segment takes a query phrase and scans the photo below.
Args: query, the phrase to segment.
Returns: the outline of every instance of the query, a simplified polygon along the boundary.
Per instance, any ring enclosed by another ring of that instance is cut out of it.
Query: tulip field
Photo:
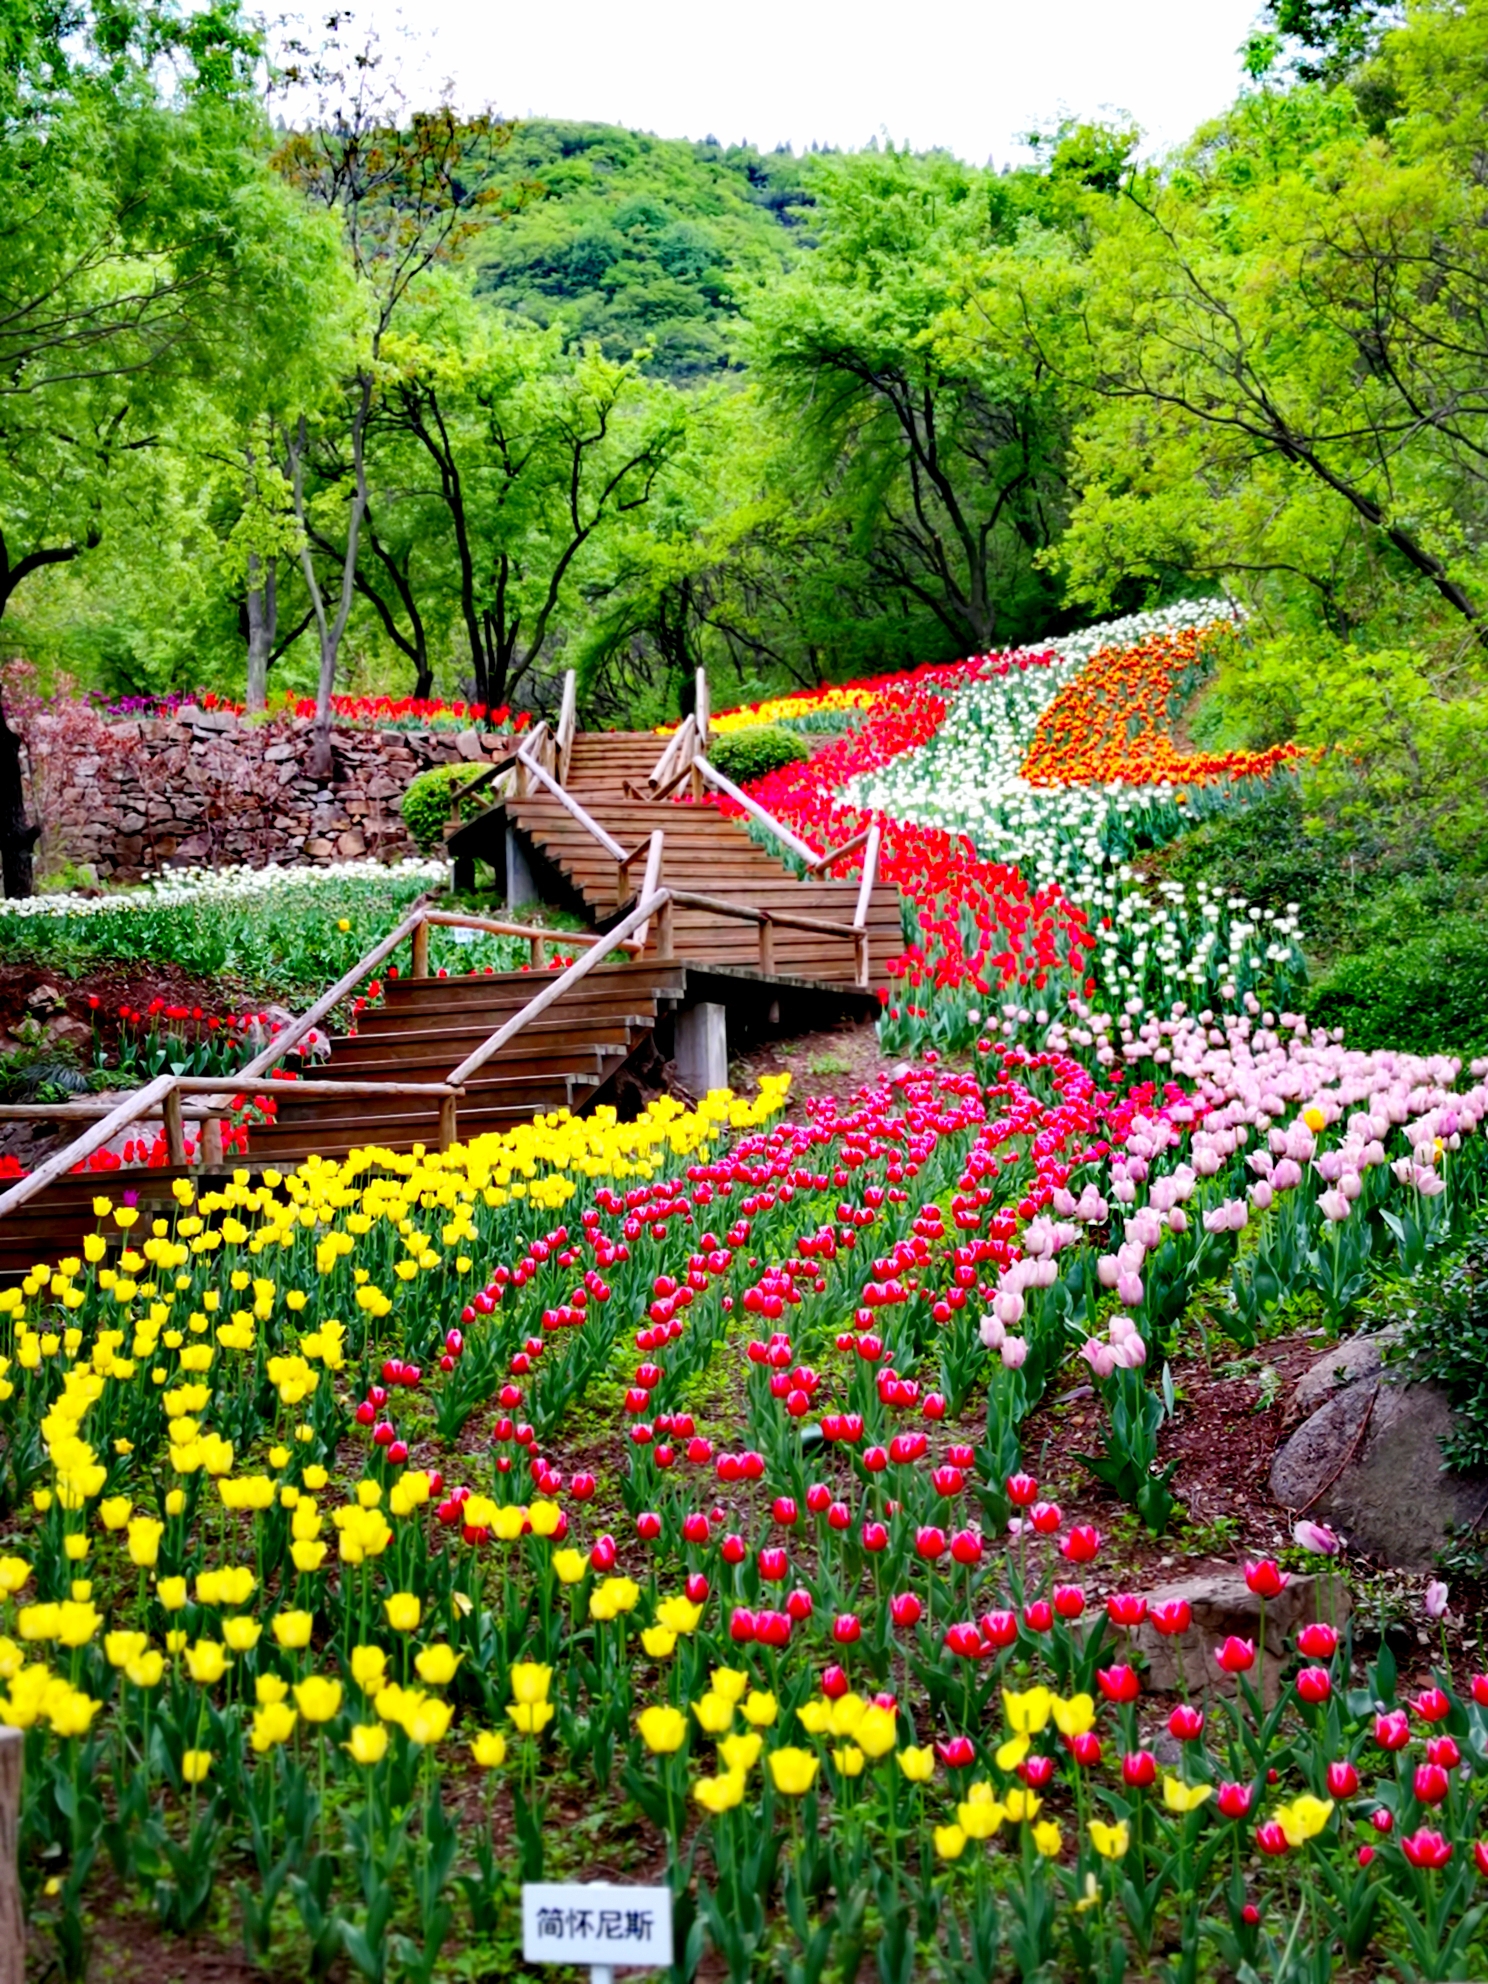
[[[1488,1194],[1488,1066],[1351,1048],[1292,1009],[1302,979],[1296,927],[1231,899],[1145,898],[1131,856],[1295,770],[1286,752],[1235,762],[1184,753],[1171,727],[1196,678],[1205,607],[1006,656],[783,700],[766,714],[822,731],[815,756],[759,782],[759,797],[826,847],[872,812],[918,929],[892,972],[882,1037],[903,1059],[847,1101],[794,1102],[784,1076],[692,1105],[662,1097],[633,1122],[556,1115],[440,1153],[367,1152],[175,1191],[165,1218],[110,1176],[83,1247],[0,1294],[0,1720],[25,1732],[20,1861],[37,1974],[85,1979],[113,1920],[143,1921],[181,1957],[231,1948],[281,1978],[521,1978],[520,1884],[598,1878],[671,1888],[677,1984],[987,1984],[987,1980],[1413,1980],[1488,1976],[1488,1681],[1432,1640],[1409,1675],[1349,1599],[1347,1550],[1322,1522],[1299,1520],[1289,1549],[1242,1560],[1259,1630],[1195,1647],[1193,1612],[1126,1568],[1174,1546],[1179,1490],[1162,1444],[1200,1303],[1216,1358],[1246,1359],[1297,1306],[1329,1334],[1466,1237]],[[1058,1392],[1090,1386],[1098,1430],[1047,1471],[1029,1428]],[[1265,1613],[1308,1570],[1310,1603],[1279,1646]],[[1097,1516],[1061,1509],[1041,1471],[1087,1478]],[[1176,1649],[1178,1686],[1156,1687],[1139,1636]]]

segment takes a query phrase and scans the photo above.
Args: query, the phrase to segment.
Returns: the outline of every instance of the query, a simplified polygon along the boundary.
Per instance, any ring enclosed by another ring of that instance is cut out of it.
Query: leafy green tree
[[[977,337],[965,336],[963,312],[977,290],[987,291],[988,262],[1016,245],[1020,215],[1010,185],[941,156],[919,159],[891,150],[824,162],[814,174],[820,246],[801,268],[758,298],[753,352],[766,398],[794,436],[801,485],[830,495],[870,576],[888,600],[906,602],[939,626],[941,642],[952,652],[979,651],[1037,625],[1055,602],[1036,561],[1057,537],[1063,515],[1065,425],[1053,376],[1014,315],[987,308]]]

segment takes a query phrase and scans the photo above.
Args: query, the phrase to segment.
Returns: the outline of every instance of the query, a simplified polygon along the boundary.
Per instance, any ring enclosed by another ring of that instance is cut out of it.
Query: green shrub
[[[1444,915],[1429,933],[1399,940],[1382,940],[1340,961],[1316,983],[1306,1005],[1313,1021],[1344,1028],[1345,1043],[1358,1049],[1392,1048],[1421,1053],[1449,1053],[1467,1057],[1488,1049],[1488,920],[1477,915]]]
[[[464,761],[432,768],[416,777],[405,792],[401,804],[403,819],[417,846],[425,854],[438,853],[442,846],[444,829],[450,818],[453,794],[477,777],[480,768]],[[490,787],[483,787],[459,802],[461,819],[473,819],[493,802]]]
[[[715,768],[737,783],[746,784],[788,764],[805,759],[810,755],[808,745],[781,725],[759,725],[719,734],[710,740],[706,756]]]
[[[1412,1379],[1437,1381],[1445,1387],[1457,1417],[1452,1433],[1443,1444],[1445,1465],[1455,1470],[1476,1471],[1488,1465],[1488,1226],[1481,1224],[1460,1249],[1438,1263],[1427,1264],[1410,1292],[1409,1307],[1393,1315],[1401,1330],[1395,1352],[1407,1365]]]

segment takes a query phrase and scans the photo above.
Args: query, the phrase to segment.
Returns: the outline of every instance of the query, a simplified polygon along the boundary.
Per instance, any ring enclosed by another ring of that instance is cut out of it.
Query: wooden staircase
[[[681,796],[657,801],[645,791],[660,750],[657,737],[644,733],[578,733],[573,741],[565,787],[599,826],[629,850],[659,828],[665,836],[660,882],[669,888],[747,907],[851,926],[858,907],[859,881],[800,880],[785,862],[712,803]],[[539,787],[494,809],[523,839],[538,865],[554,869],[599,928],[618,910],[615,861],[555,795]],[[679,904],[674,914],[675,953],[681,959],[724,970],[759,972],[757,925],[705,909]],[[773,934],[773,969],[767,975],[827,986],[858,984],[856,953],[841,938],[778,923]],[[875,881],[866,910],[868,983],[881,978],[885,959],[904,948],[898,890]],[[465,830],[474,840],[480,822]]]
[[[287,1168],[313,1153],[335,1158],[362,1149],[444,1148],[561,1108],[579,1113],[601,1101],[634,1099],[637,1064],[656,1068],[703,1034],[712,1042],[701,1065],[717,1067],[717,1007],[727,1010],[730,1046],[769,1030],[789,1031],[878,1010],[871,984],[903,942],[898,892],[877,879],[878,829],[819,855],[720,775],[706,760],[706,685],[700,680],[700,707],[665,753],[653,733],[577,733],[571,676],[556,738],[539,724],[507,761],[478,775],[481,787],[510,770],[516,790],[447,835],[453,859],[503,858],[508,834],[588,918],[590,932],[548,932],[422,904],[238,1074],[222,1080],[164,1076],[129,1096],[26,1109],[30,1116],[90,1124],[63,1149],[0,1194],[0,1281],[75,1249],[96,1224],[93,1196],[134,1192],[143,1210],[167,1210],[174,1179],[239,1170],[246,1160],[221,1157],[221,1127],[228,1095],[273,1096],[273,1121],[251,1128],[248,1168]],[[530,939],[534,969],[453,979],[428,975],[429,929],[455,922]],[[333,1039],[329,1062],[298,1081],[277,1079],[284,1056],[378,970],[384,975],[382,1002],[362,1012],[356,1032]],[[94,1152],[152,1120],[171,1154],[168,1168],[77,1171]],[[702,795],[705,782],[750,813],[788,859]],[[541,968],[544,941],[580,955],[561,973]],[[824,879],[825,871],[847,868],[861,844],[863,874],[853,879]],[[196,1166],[187,1163],[186,1127],[200,1124]],[[387,970],[408,945],[408,966]]]

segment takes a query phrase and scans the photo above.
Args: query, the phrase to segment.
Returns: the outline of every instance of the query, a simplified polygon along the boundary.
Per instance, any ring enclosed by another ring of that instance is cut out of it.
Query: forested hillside
[[[780,274],[802,248],[812,246],[809,166],[785,148],[765,155],[750,147],[668,140],[611,126],[534,120],[520,126],[495,164],[491,182],[522,202],[511,221],[488,236],[474,257],[474,293],[541,326],[559,325],[570,339],[597,341],[610,358],[622,360],[645,348],[649,373],[681,382],[741,364],[742,309],[752,288]]]

